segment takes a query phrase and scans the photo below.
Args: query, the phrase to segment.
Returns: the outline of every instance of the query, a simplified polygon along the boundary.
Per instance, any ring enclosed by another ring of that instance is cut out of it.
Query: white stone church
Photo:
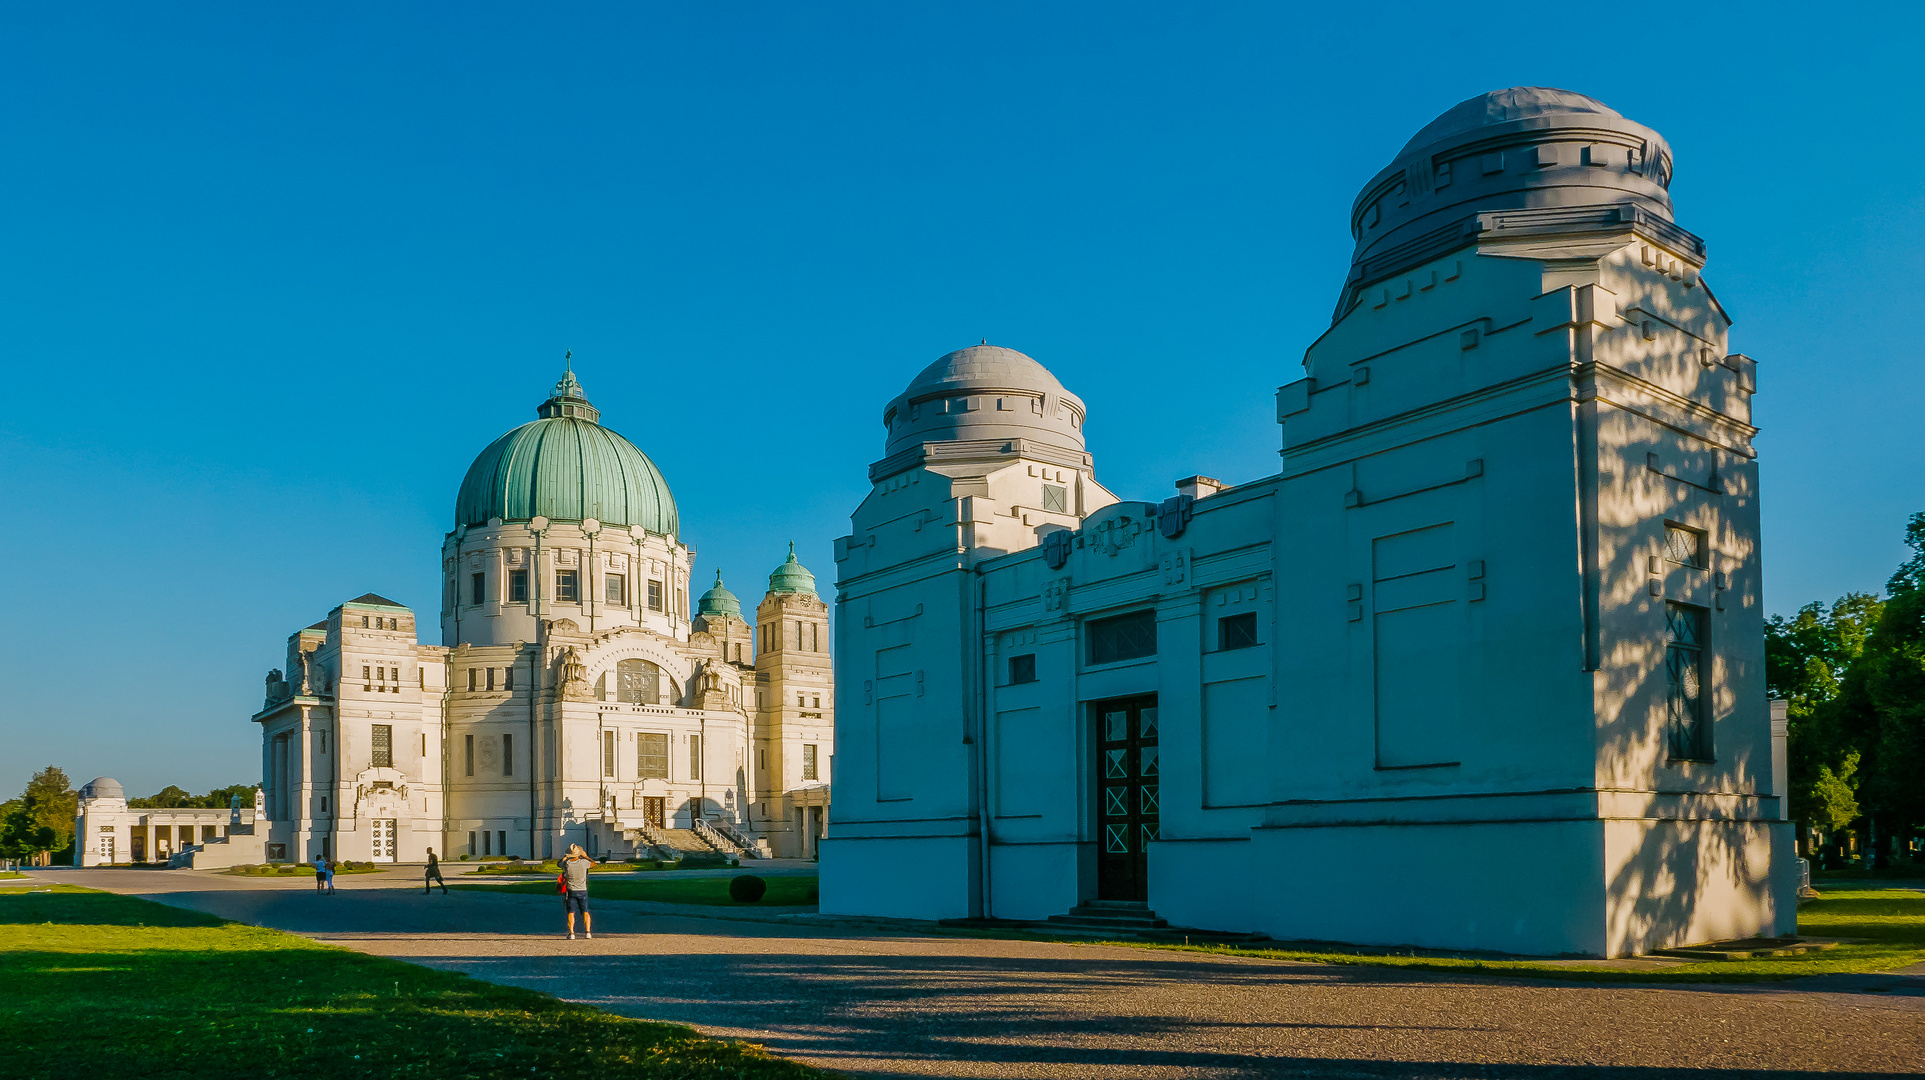
[[[1518,87],[1463,101],[1423,129],[1362,189],[1349,215],[1356,246],[1331,323],[1276,392],[1279,472],[1235,487],[1194,475],[1169,498],[1123,501],[1097,482],[1083,402],[1031,357],[987,344],[942,356],[882,410],[888,443],[837,552],[838,821],[822,850],[824,912],[930,918],[1045,919],[1093,902],[1186,926],[1299,939],[1614,957],[1681,943],[1791,931],[1796,873],[1763,677],[1754,361],[1728,348],[1729,319],[1704,277],[1706,244],[1673,221],[1671,150],[1660,134],[1574,92]]]
[[[441,645],[422,644],[416,612],[374,593],[348,601],[288,639],[285,668],[270,673],[262,711],[264,807],[256,832],[267,860],[424,861],[431,846],[441,858],[554,857],[573,842],[604,856],[672,856],[679,851],[811,858],[827,821],[834,712],[826,605],[792,551],[771,576],[753,630],[720,577],[690,606],[695,551],[684,542],[670,488],[650,458],[600,420],[571,370],[529,422],[501,436],[474,461],[458,491],[454,527],[442,544]]]

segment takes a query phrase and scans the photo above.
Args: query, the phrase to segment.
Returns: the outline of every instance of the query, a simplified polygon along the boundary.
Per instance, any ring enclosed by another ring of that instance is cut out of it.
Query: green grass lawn
[[[768,1055],[755,1046],[707,1038],[686,1027],[625,1019],[528,990],[500,986],[135,899],[66,886],[44,889],[0,888],[0,1071],[10,1078],[139,1077],[145,1080],[253,1080],[266,1077],[375,1078],[559,1077],[598,1080],[621,1077],[790,1080],[830,1075]]]
[[[1632,970],[1547,964],[1538,962],[1393,955],[1362,955],[1328,951],[1180,945],[1133,942],[1104,943],[1348,965],[1388,966],[1470,973],[1505,974],[1596,982],[1681,983],[1770,981],[1812,975],[1887,971],[1925,961],[1925,892],[1870,888],[1834,888],[1799,909],[1799,933],[1804,936],[1866,939],[1861,943],[1842,945],[1834,949],[1797,956],[1738,961],[1688,963],[1661,970]]]
[[[667,878],[650,880],[623,880],[595,881],[590,888],[591,899],[638,900],[684,904],[743,906],[802,906],[816,903],[817,879],[816,875],[771,875],[763,878],[768,887],[763,898],[752,905],[739,904],[728,896],[729,876]],[[555,883],[551,880],[500,885],[454,885],[450,887],[510,893],[555,894]]]
[[[28,877],[26,873],[18,871],[0,871],[0,879],[16,879]]]

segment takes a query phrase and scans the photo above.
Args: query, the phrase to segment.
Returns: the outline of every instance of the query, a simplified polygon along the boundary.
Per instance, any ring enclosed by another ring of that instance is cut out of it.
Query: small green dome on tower
[[[788,558],[770,575],[769,588],[770,593],[805,593],[812,596],[816,595],[814,575],[801,565],[796,559],[793,541],[790,541]]]
[[[718,568],[714,586],[701,595],[698,604],[698,615],[712,618],[719,617],[742,618],[742,609],[738,597],[723,585],[721,573]]]
[[[522,522],[539,516],[566,523],[594,519],[610,526],[639,526],[659,535],[679,534],[678,512],[665,479],[649,457],[619,434],[599,424],[599,411],[589,403],[570,367],[538,410],[538,419],[507,432],[482,451],[467,472],[457,496],[455,526],[479,526],[494,518]]]

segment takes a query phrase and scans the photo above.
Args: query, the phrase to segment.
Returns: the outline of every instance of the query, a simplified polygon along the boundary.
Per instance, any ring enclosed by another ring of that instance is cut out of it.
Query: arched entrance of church
[[[1160,804],[1160,773],[1157,697],[1152,694],[1092,703],[1091,708],[1096,759],[1092,774],[1096,779],[1095,797],[1098,850],[1098,900],[1147,901],[1148,875],[1148,845],[1159,838]]]

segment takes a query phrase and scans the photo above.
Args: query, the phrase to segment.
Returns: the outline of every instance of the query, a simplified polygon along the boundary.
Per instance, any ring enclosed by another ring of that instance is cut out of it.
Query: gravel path
[[[792,1057],[859,1076],[1085,1078],[1248,1077],[1688,1077],[1925,1074],[1925,984],[1894,977],[1832,979],[1824,990],[1767,985],[1654,988],[1572,985],[1201,956],[1176,952],[930,935],[846,926],[802,925],[775,912],[744,922],[731,910],[612,901],[596,905],[596,939],[566,941],[558,904],[545,897],[460,892],[422,897],[416,870],[338,878],[338,896],[317,897],[310,879],[262,880],[183,871],[63,870],[32,875],[146,897],[503,983],[529,987],[631,1016],[688,1023],[710,1033],[753,1040]]]

